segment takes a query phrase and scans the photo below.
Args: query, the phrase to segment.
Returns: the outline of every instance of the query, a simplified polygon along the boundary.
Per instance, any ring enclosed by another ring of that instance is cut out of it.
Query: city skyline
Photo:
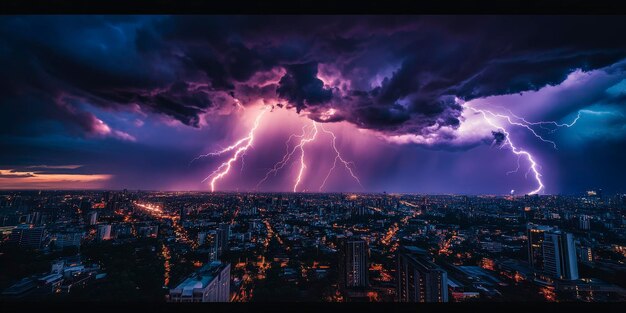
[[[401,302],[416,303],[535,302],[622,302],[626,299],[624,259],[626,255],[625,224],[626,195],[607,195],[597,190],[581,196],[490,197],[449,195],[434,196],[390,194],[210,193],[124,191],[84,191],[0,192],[0,302],[50,301],[67,303],[75,301],[122,302],[129,300],[155,302]]]
[[[239,192],[369,193],[500,195],[574,195],[601,188],[607,194],[624,193],[626,138],[626,44],[612,35],[626,29],[626,22],[620,17],[564,17],[382,16],[378,17],[284,16],[268,18],[255,16],[7,16],[0,18],[0,63],[4,69],[2,76],[0,116],[0,190],[149,190]]]

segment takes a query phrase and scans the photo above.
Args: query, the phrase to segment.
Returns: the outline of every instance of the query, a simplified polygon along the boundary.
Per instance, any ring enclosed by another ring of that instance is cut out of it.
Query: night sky
[[[441,194],[520,194],[536,191],[540,194],[570,194],[601,187],[605,192],[626,192],[626,40],[626,19],[620,16],[585,17],[527,16],[385,16],[373,17],[345,16],[2,16],[0,20],[0,189],[92,189],[211,190],[210,182],[220,171],[220,165],[233,157],[229,172],[215,180],[215,191],[292,191],[302,170],[296,192],[399,192]],[[286,153],[294,152],[283,167],[260,182]],[[226,148],[238,142],[242,144],[220,155],[199,156]]]

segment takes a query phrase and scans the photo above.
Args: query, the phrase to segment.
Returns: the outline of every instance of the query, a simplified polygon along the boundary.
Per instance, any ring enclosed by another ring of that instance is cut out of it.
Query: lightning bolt
[[[297,193],[297,188],[302,180],[304,172],[307,167],[305,160],[305,153],[304,146],[308,143],[316,140],[319,131],[318,126],[324,132],[332,136],[331,145],[335,153],[335,158],[332,166],[319,189],[322,190],[332,172],[336,168],[338,160],[344,165],[349,173],[356,181],[362,187],[360,180],[354,172],[353,163],[345,160],[341,155],[336,145],[336,135],[332,132],[322,126],[324,125],[313,122],[310,130],[307,135],[307,125],[303,126],[301,135],[293,134],[292,133],[285,143],[285,153],[280,161],[274,164],[273,168],[269,170],[261,181],[257,184],[256,189],[258,190],[261,184],[265,182],[273,173],[276,177],[277,172],[283,168],[297,151],[300,150],[300,167],[292,190]],[[290,149],[289,144],[295,137],[300,139],[299,143]]]
[[[486,122],[493,127],[497,129],[505,135],[505,140],[503,146],[508,145],[513,153],[519,157],[525,156],[528,161],[531,165],[528,171],[533,171],[535,179],[537,183],[538,187],[527,194],[533,195],[539,193],[544,187],[543,183],[541,180],[541,175],[538,169],[538,165],[530,153],[515,146],[510,137],[510,135],[506,129],[494,123],[488,116],[489,115],[493,117],[505,117],[507,121],[511,122],[511,119],[507,116],[493,113],[487,110],[477,109],[466,105],[463,106],[477,113],[481,114]],[[519,123],[511,123],[512,125],[521,124]]]
[[[508,171],[506,174],[507,175],[514,174],[512,173],[517,173],[519,171],[520,167],[520,161],[521,155],[518,155],[517,162],[517,166],[515,170]]]
[[[555,121],[543,121],[533,122],[529,121],[522,117],[515,115],[510,109],[506,109],[512,117],[520,121],[521,121],[527,125],[540,126],[547,125],[551,125],[555,127],[554,129],[548,129],[552,132],[559,128],[570,128],[574,126],[579,121],[583,114],[598,115],[611,115],[615,116],[624,117],[625,116],[617,112],[605,111],[596,111],[585,109],[579,110],[575,118],[569,123],[559,123]],[[504,107],[498,106],[501,108],[505,109]]]
[[[581,113],[588,111],[589,110],[581,110],[577,112],[577,115],[573,121],[569,123],[559,123],[555,121],[546,121],[532,122],[528,121],[524,118],[516,115],[509,109],[506,110],[510,113],[511,117],[512,115],[515,119],[519,120],[528,125],[552,125],[558,128],[566,127],[567,128],[574,126],[581,117]],[[554,132],[554,129],[550,130]]]
[[[211,178],[210,186],[212,193],[215,189],[215,183],[226,175],[230,171],[232,164],[240,158],[252,145],[254,141],[254,134],[260,123],[260,120],[267,111],[267,107],[265,107],[256,118],[253,126],[247,136],[239,140],[234,144],[219,151],[207,154],[204,156],[216,155],[220,155],[229,151],[235,150],[234,155],[229,159],[223,163],[214,171],[201,182],[204,182]]]
[[[276,176],[277,172],[285,166],[287,162],[291,159],[292,156],[300,146],[302,142],[298,145],[294,146],[290,152],[289,147],[289,142],[294,138],[298,138],[302,139],[306,134],[306,124],[302,129],[302,135],[298,135],[294,134],[290,135],[290,136],[285,143],[285,154],[281,160],[274,165],[272,169],[268,171],[263,179],[257,184],[256,189],[258,190],[259,186],[268,179],[270,174],[274,173],[274,176]]]
[[[197,160],[203,158],[211,156],[218,156],[230,151],[231,151],[237,148],[250,140],[250,134],[247,134],[249,135],[239,140],[235,143],[227,147],[217,151],[204,154],[200,155],[192,160],[190,163],[192,163]]]
[[[312,141],[314,141],[317,136],[318,132],[317,123],[313,121],[313,135],[309,138],[302,138],[299,145],[298,146],[301,152],[300,155],[300,168],[297,176],[296,181],[293,187],[293,192],[297,192],[297,188],[301,181],[301,179],[305,169],[307,168],[304,158],[305,156],[304,146],[308,143]]]
[[[535,137],[544,142],[552,144],[555,149],[557,149],[557,146],[555,142],[544,138],[539,134],[531,127],[528,124],[516,122],[512,120],[510,116],[505,115],[497,113],[494,113],[488,110],[481,110],[482,112],[490,115],[493,117],[501,118],[506,119],[509,124],[522,127],[525,128],[531,132]],[[517,118],[516,115],[515,118]]]
[[[505,134],[506,139],[501,148],[508,145],[514,154],[518,156],[516,169],[506,173],[507,175],[518,172],[520,167],[520,158],[525,157],[531,164],[525,175],[526,178],[530,172],[533,172],[538,185],[539,186],[528,194],[537,194],[544,188],[539,171],[540,166],[535,162],[533,157],[530,153],[515,146],[511,139],[507,130],[502,127],[495,124],[488,116],[493,118],[504,119],[511,125],[523,127],[530,131],[535,137],[544,142],[552,144],[555,149],[558,149],[555,142],[544,138],[534,130],[531,126],[539,126],[552,132],[559,128],[569,128],[574,126],[579,121],[583,114],[605,115],[606,114],[624,117],[620,113],[605,111],[579,110],[575,118],[570,123],[559,123],[555,121],[545,121],[531,122],[522,117],[515,115],[511,110],[501,107],[509,112],[510,116],[484,109],[477,109],[464,104],[464,107],[468,108],[477,113],[481,114],[487,123]],[[550,125],[554,127],[553,129],[545,128],[544,125]]]
[[[318,188],[321,192],[328,179],[331,174],[336,167],[338,161],[342,162],[345,167],[349,173],[357,182],[361,187],[363,187],[358,177],[354,174],[353,170],[350,166],[351,162],[348,162],[344,160],[336,146],[336,138],[335,134],[331,131],[327,130],[320,124],[322,130],[326,133],[331,135],[332,139],[331,143],[332,147],[335,152],[335,156],[333,164],[320,187]]]

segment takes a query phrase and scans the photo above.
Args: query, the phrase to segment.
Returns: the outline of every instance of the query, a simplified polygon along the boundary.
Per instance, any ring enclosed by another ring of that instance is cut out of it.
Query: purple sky
[[[624,193],[626,142],[626,44],[614,35],[626,31],[626,20],[616,17],[457,17],[453,16],[387,17],[262,17],[117,16],[25,17],[0,17],[0,60],[2,67],[0,123],[0,189],[66,189],[70,188],[211,190],[210,181],[222,172],[220,165],[249,143],[246,138],[262,111],[251,146],[234,160],[228,173],[214,181],[215,190],[266,191],[292,191],[300,172],[302,149],[305,164],[297,191],[317,192],[328,175],[323,191],[490,194],[529,193],[543,184],[539,194],[576,193],[592,188]],[[359,185],[339,159],[333,173],[329,172],[336,158],[332,136],[321,128],[335,133],[337,149],[359,180]],[[270,168],[283,158],[286,150],[295,152],[283,168],[259,184]],[[242,138],[241,145],[221,155],[192,159],[227,147]],[[535,161],[539,182],[530,166]],[[303,140],[308,141],[301,150],[295,146]],[[319,133],[309,143],[315,126]]]

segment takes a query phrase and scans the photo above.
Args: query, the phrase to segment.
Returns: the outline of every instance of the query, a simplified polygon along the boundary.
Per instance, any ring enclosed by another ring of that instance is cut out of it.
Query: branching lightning
[[[501,148],[505,146],[509,146],[514,154],[518,156],[516,169],[506,173],[507,175],[518,172],[520,167],[520,158],[525,157],[531,165],[524,176],[526,177],[532,172],[538,185],[536,189],[528,193],[531,194],[538,194],[544,187],[539,171],[541,167],[535,161],[533,157],[530,153],[515,146],[510,137],[510,135],[506,129],[496,124],[491,118],[505,120],[509,125],[522,127],[528,130],[538,139],[544,142],[552,144],[555,149],[558,149],[554,141],[546,139],[538,133],[532,126],[538,126],[552,133],[560,128],[571,128],[578,122],[583,114],[605,115],[605,114],[621,116],[619,113],[604,111],[579,110],[575,118],[570,123],[559,123],[555,121],[543,121],[533,122],[529,121],[524,118],[514,114],[511,110],[502,107],[498,107],[508,111],[509,115],[499,113],[495,113],[489,110],[476,108],[465,105],[463,106],[477,113],[480,113],[488,124],[497,129],[505,135],[505,140]],[[545,126],[553,126],[549,128]]]
[[[623,117],[623,115],[619,113],[615,112],[607,111],[596,111],[585,109],[579,110],[575,118],[569,123],[559,123],[555,121],[543,121],[533,122],[526,120],[526,119],[515,114],[510,110],[506,109],[510,114],[514,118],[522,122],[527,125],[538,126],[551,125],[556,128],[548,129],[552,132],[559,128],[570,128],[577,124],[581,117],[583,113],[593,115],[611,115]]]
[[[301,181],[303,173],[307,166],[306,167],[305,158],[304,160],[305,154],[304,145],[312,141],[314,141],[317,136],[318,132],[317,123],[313,121],[313,135],[309,138],[303,138],[298,146],[301,152],[300,157],[300,167],[296,181],[293,187],[293,192],[297,192],[297,188]]]
[[[247,134],[249,135],[241,139],[235,143],[227,147],[217,151],[204,154],[200,155],[192,160],[190,163],[192,163],[197,160],[203,158],[213,156],[218,156],[230,151],[231,151],[237,148],[251,139],[250,134]]]
[[[336,137],[334,133],[315,122],[310,125],[306,125],[302,127],[302,134],[291,134],[285,143],[285,153],[281,160],[276,163],[266,174],[262,180],[257,184],[256,189],[269,178],[271,174],[276,175],[291,159],[294,154],[299,151],[300,156],[299,161],[299,169],[292,190],[296,192],[303,179],[307,165],[305,157],[305,146],[309,143],[315,141],[318,137],[319,129],[328,134],[332,137],[331,146],[334,150],[335,156],[333,164],[320,187],[320,191],[323,188],[332,172],[336,168],[338,160],[344,165],[351,176],[355,179],[358,184],[362,186],[360,180],[356,175],[353,168],[353,163],[347,161],[343,158],[336,145]],[[243,170],[243,157],[246,153],[251,148],[255,138],[255,133],[264,114],[269,110],[266,106],[256,118],[253,126],[247,135],[229,146],[216,151],[201,155],[193,159],[192,162],[202,158],[213,156],[219,156],[228,152],[235,151],[233,155],[202,181],[203,182],[210,180],[211,191],[215,191],[215,186],[216,182],[228,174],[234,162],[241,160]],[[296,138],[300,141],[290,149],[290,142]]]
[[[318,138],[319,128],[325,133],[329,134],[332,138],[331,143],[335,156],[332,167],[330,169],[319,189],[322,190],[331,174],[336,167],[338,161],[344,165],[349,173],[362,188],[362,185],[353,168],[353,163],[345,160],[341,155],[336,145],[336,135],[331,131],[326,129],[323,125],[316,122],[313,122],[308,132],[306,124],[302,129],[302,135],[291,134],[285,143],[285,153],[282,159],[274,165],[272,169],[269,170],[261,181],[257,184],[256,189],[269,178],[272,173],[276,177],[277,172],[283,168],[289,161],[298,149],[300,153],[300,166],[293,187],[293,191],[297,192],[307,166],[305,159],[305,145],[317,139]],[[293,138],[299,138],[300,142],[290,149],[289,144]]]
[[[552,144],[555,149],[557,149],[556,143],[553,141],[544,138],[539,134],[531,127],[528,124],[516,122],[512,120],[510,116],[505,115],[498,113],[494,113],[488,110],[481,110],[482,112],[490,115],[493,117],[502,118],[506,120],[509,124],[522,127],[525,128],[531,132],[535,137],[544,142]]]
[[[267,180],[272,172],[276,177],[277,172],[284,167],[291,158],[291,157],[296,151],[302,143],[302,139],[306,134],[306,124],[302,129],[302,135],[298,135],[294,134],[290,135],[290,136],[285,143],[286,150],[284,155],[281,161],[277,162],[273,167],[273,168],[268,171],[263,179],[255,186],[257,190],[261,184]],[[293,138],[300,138],[301,140],[300,144],[293,147],[290,152],[289,147],[289,143]]]
[[[336,146],[336,137],[334,133],[324,128],[323,125],[320,125],[322,130],[326,133],[331,135],[332,137],[331,145],[336,155],[335,156],[333,164],[320,187],[318,188],[321,192],[328,179],[331,174],[336,167],[337,161],[341,161],[349,173],[357,182],[361,187],[363,187],[358,177],[354,174],[353,170],[350,166],[351,162],[348,162],[344,160]]]
[[[267,111],[267,107],[265,107],[255,119],[254,125],[246,137],[242,138],[232,145],[219,151],[203,155],[205,156],[220,155],[229,151],[236,150],[233,156],[225,162],[223,163],[213,172],[201,182],[204,182],[211,178],[210,186],[212,193],[215,189],[215,183],[229,172],[233,163],[239,159],[252,145],[254,141],[254,135],[260,123],[260,120]]]
[[[556,150],[557,146],[554,141],[545,138],[532,126],[538,126],[553,133],[558,128],[569,128],[575,126],[583,114],[593,114],[597,115],[606,114],[619,115],[613,112],[579,110],[576,117],[570,123],[559,123],[555,121],[543,121],[533,122],[519,116],[508,110],[509,114],[504,114],[486,109],[479,109],[463,103],[463,106],[482,116],[485,122],[496,129],[505,136],[499,148],[509,147],[518,160],[516,170],[508,171],[506,175],[519,172],[521,158],[525,158],[530,164],[525,176],[532,173],[537,184],[536,188],[527,194],[537,194],[545,188],[541,178],[541,166],[535,161],[535,157],[529,152],[518,146],[514,143],[507,128],[500,125],[496,120],[505,121],[509,125],[525,128],[535,137],[543,142],[551,144]],[[285,154],[266,174],[256,186],[257,190],[272,174],[276,175],[292,158],[295,153],[299,151],[299,168],[292,189],[296,193],[303,180],[307,167],[305,146],[318,139],[320,131],[332,137],[330,143],[334,153],[333,163],[318,189],[322,191],[332,173],[336,169],[338,162],[342,164],[353,179],[362,187],[361,181],[355,173],[354,164],[344,159],[336,145],[336,135],[321,124],[314,122],[310,125],[302,126],[302,134],[291,134],[285,143]],[[243,157],[253,145],[256,131],[264,114],[269,110],[266,106],[257,116],[252,127],[247,135],[225,148],[196,157],[191,162],[210,156],[219,156],[234,151],[231,157],[223,163],[201,182],[210,181],[211,191],[215,191],[216,182],[228,174],[234,162],[241,161],[243,170]],[[298,143],[290,148],[290,143],[295,139],[299,139]]]
[[[478,109],[465,105],[465,107],[477,113],[481,114],[486,122],[493,127],[497,129],[505,135],[503,146],[508,145],[513,153],[519,157],[524,156],[528,161],[531,165],[528,171],[532,171],[538,186],[528,194],[532,195],[538,193],[545,187],[541,179],[541,175],[538,169],[538,165],[530,153],[515,146],[511,139],[508,131],[504,128],[498,125],[491,120],[488,116],[489,115],[493,117],[505,117],[506,120],[513,125],[521,124],[519,123],[513,123],[509,117],[504,115],[499,114],[495,114],[487,110]]]
[[[511,125],[522,127],[528,130],[538,139],[544,142],[549,143],[557,150],[557,144],[553,141],[545,138],[532,128],[532,126],[538,126],[549,131],[551,134],[560,128],[569,128],[574,126],[579,120],[584,112],[586,114],[605,115],[603,114],[618,115],[614,112],[585,110],[579,110],[576,117],[569,123],[559,123],[555,121],[543,121],[533,122],[529,121],[524,118],[514,114],[511,110],[499,107],[508,111],[510,115],[506,115],[499,113],[495,113],[489,110],[480,110],[484,113],[496,118],[504,119]],[[507,174],[518,172],[519,166],[516,170],[508,172]],[[547,128],[546,125],[550,125],[555,128]]]

